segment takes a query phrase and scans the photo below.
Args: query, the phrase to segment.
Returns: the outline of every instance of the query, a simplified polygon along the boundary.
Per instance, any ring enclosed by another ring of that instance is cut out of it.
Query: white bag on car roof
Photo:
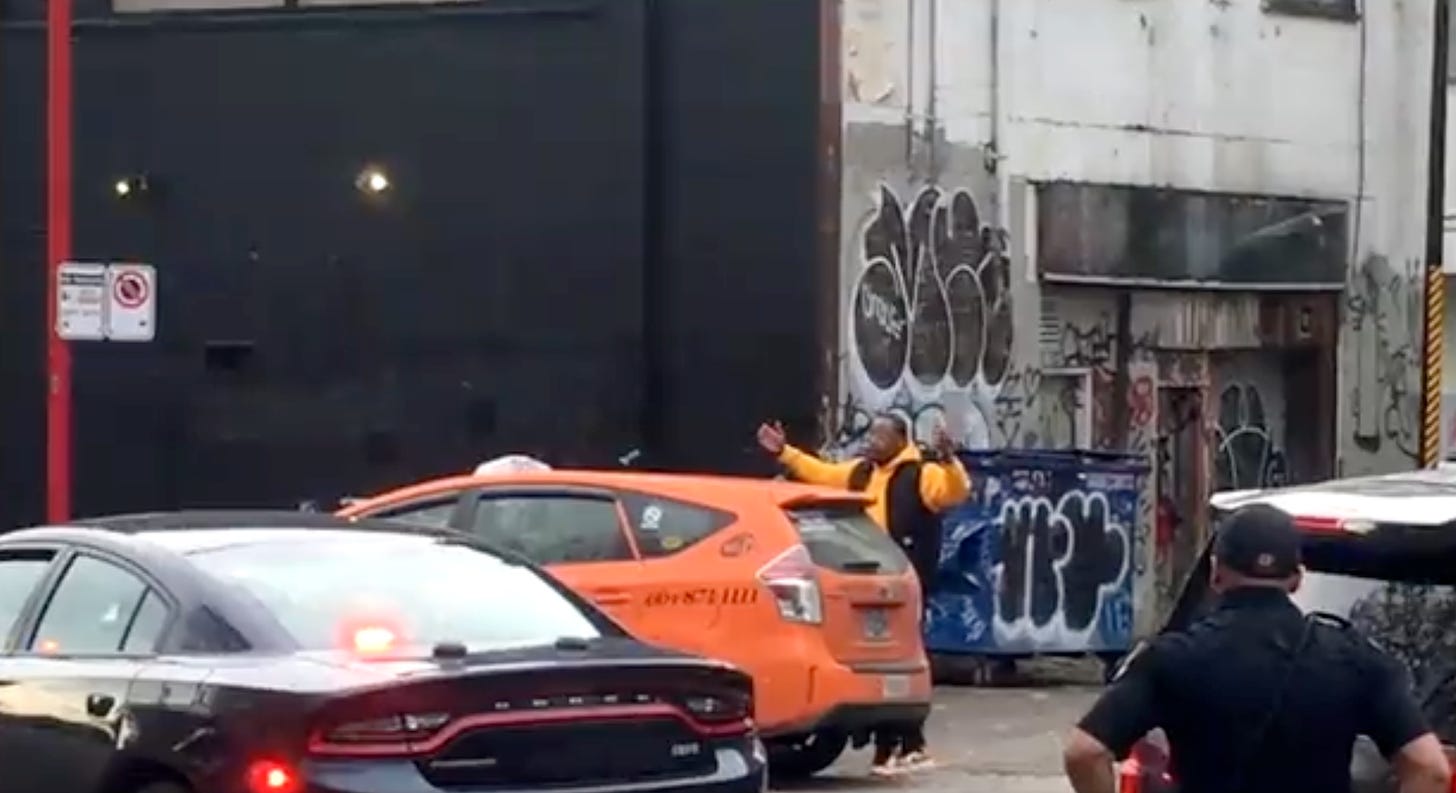
[[[526,455],[507,455],[486,461],[477,466],[473,475],[481,475],[515,473],[551,470],[551,466],[540,460]]]

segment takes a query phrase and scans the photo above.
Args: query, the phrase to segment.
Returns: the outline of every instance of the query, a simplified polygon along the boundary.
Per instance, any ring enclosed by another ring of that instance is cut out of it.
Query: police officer
[[[1211,587],[1221,596],[1217,609],[1185,631],[1164,633],[1131,656],[1110,685],[1069,736],[1064,751],[1065,772],[1077,793],[1114,793],[1113,759],[1126,757],[1133,744],[1154,728],[1163,728],[1169,741],[1173,774],[1184,793],[1263,791],[1349,791],[1353,743],[1358,734],[1368,735],[1392,763],[1403,793],[1450,791],[1450,768],[1438,740],[1431,732],[1412,695],[1405,668],[1347,626],[1322,617],[1305,617],[1288,596],[1301,584],[1300,535],[1289,516],[1276,508],[1260,505],[1241,508],[1227,519],[1215,540]]]

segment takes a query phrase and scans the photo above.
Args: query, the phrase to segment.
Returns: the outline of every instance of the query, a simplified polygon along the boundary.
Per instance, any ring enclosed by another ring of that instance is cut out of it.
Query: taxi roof
[[[789,507],[802,502],[831,501],[869,503],[864,494],[838,489],[782,480],[741,476],[652,472],[637,470],[556,469],[485,474],[470,474],[435,479],[385,493],[357,499],[350,506],[367,502],[384,495],[401,498],[426,495],[443,490],[490,485],[565,485],[646,490],[665,495],[694,492],[715,500],[729,501],[746,496],[766,498],[783,507]]]
[[[1220,492],[1210,498],[1210,505],[1219,510],[1230,510],[1250,504],[1268,504],[1297,517],[1429,527],[1447,526],[1456,522],[1456,463],[1442,462],[1436,468],[1382,475],[1331,480],[1320,483],[1262,490],[1254,489]]]

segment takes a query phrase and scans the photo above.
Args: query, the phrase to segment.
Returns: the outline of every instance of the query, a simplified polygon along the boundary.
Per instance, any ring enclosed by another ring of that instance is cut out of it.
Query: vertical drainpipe
[[[990,102],[991,132],[986,153],[986,167],[989,172],[997,176],[998,192],[1000,192],[999,164],[1005,132],[1004,103],[1004,55],[1005,35],[1002,28],[1005,23],[1005,15],[1001,0],[992,0],[991,11],[989,70],[991,81]],[[1003,193],[998,198],[998,221],[1002,228],[1009,228],[1009,215],[1006,210],[1009,197]]]
[[[913,179],[914,173],[914,164],[916,128],[915,117],[916,104],[915,100],[916,22],[915,8],[919,0],[906,0],[907,20],[907,34],[905,52],[906,78],[906,90],[904,120],[905,152],[903,157]]]
[[[842,106],[843,96],[841,0],[819,0],[819,61],[817,139],[816,147],[817,257],[818,284],[816,307],[821,354],[816,386],[820,404],[819,442],[822,447],[833,440],[839,420],[840,326],[841,289],[840,246],[842,187]]]
[[[928,170],[932,182],[938,182],[941,176],[938,152],[940,126],[937,101],[938,87],[938,60],[940,49],[940,43],[938,31],[939,7],[941,0],[929,0],[927,34],[929,53],[927,68],[928,90],[923,132],[928,149]]]
[[[1449,59],[1449,0],[1435,0],[1430,112],[1425,279],[1423,322],[1424,336],[1421,378],[1421,418],[1418,449],[1420,468],[1434,468],[1439,461],[1441,440],[1441,403],[1444,351],[1445,279],[1443,263],[1444,233],[1447,102]]]

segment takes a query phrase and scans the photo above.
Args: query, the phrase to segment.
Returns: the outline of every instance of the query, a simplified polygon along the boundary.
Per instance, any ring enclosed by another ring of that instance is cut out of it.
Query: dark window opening
[[[1357,0],[1264,0],[1263,7],[1267,13],[1272,13],[1314,17],[1346,21],[1357,21],[1360,17]]]

